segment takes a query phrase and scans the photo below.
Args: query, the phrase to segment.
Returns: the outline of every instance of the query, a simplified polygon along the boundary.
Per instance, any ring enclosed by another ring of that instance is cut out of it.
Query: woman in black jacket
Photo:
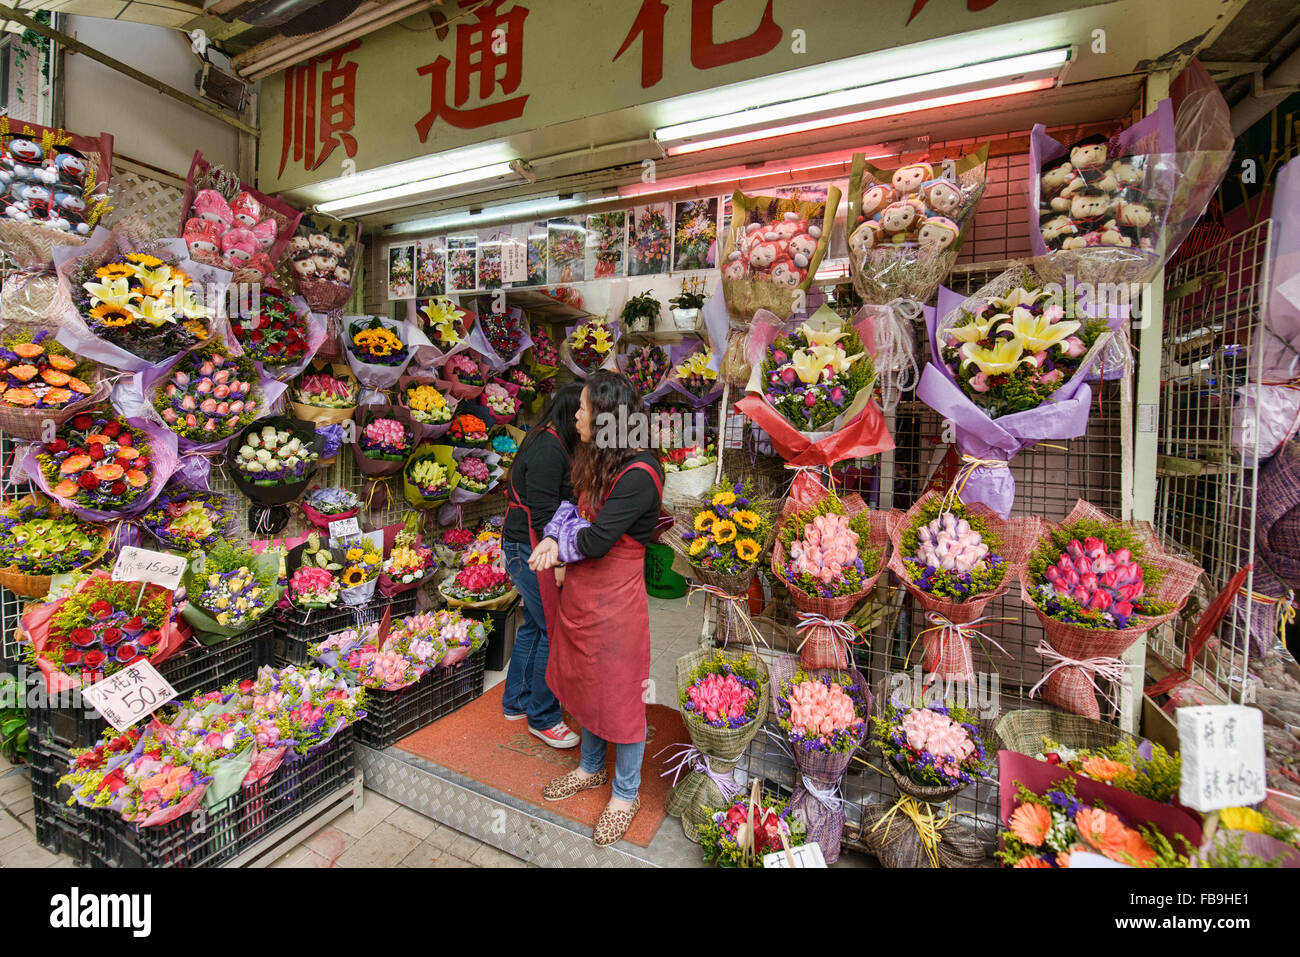
[[[560,705],[544,678],[549,656],[548,620],[554,620],[563,568],[534,572],[527,560],[560,503],[573,497],[570,478],[572,452],[578,443],[575,421],[583,386],[571,383],[558,391],[519,448],[506,483],[508,506],[503,533],[503,548],[507,571],[523,600],[523,620],[517,631],[504,687],[503,707],[507,720],[527,719],[530,732],[554,748],[574,748],[581,739],[562,722]]]

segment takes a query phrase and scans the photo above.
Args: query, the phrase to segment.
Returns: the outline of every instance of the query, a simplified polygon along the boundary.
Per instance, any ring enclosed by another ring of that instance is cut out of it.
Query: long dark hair
[[[570,383],[560,388],[543,409],[538,422],[530,428],[516,455],[515,461],[520,461],[535,439],[550,426],[554,429],[571,456],[579,443],[575,419],[580,403],[582,388],[581,383]]]
[[[638,453],[637,449],[625,447],[619,441],[605,447],[594,441],[580,443],[575,454],[572,481],[575,494],[585,495],[589,508],[594,512],[600,509],[608,495],[615,479]],[[591,428],[599,436],[601,415],[608,413],[618,420],[620,408],[625,408],[627,415],[644,411],[642,398],[630,380],[622,374],[607,370],[599,370],[587,378],[585,384],[592,413]]]

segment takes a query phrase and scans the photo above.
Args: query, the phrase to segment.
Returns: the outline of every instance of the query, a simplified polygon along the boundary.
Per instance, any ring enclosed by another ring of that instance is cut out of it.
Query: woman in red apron
[[[602,370],[587,378],[576,422],[580,440],[573,471],[573,485],[579,504],[563,503],[546,529],[547,536],[532,553],[529,565],[540,572],[562,561],[567,563],[557,617],[552,623],[552,646],[546,679],[563,705],[583,727],[580,768],[550,782],[542,792],[547,800],[560,800],[607,782],[606,747],[609,741],[618,746],[612,797],[597,823],[593,838],[598,847],[615,843],[625,834],[640,806],[638,791],[645,744],[645,700],[650,664],[649,620],[643,558],[659,517],[663,479],[656,453],[627,447],[612,425],[631,420],[625,413],[642,413],[641,398],[627,377]]]
[[[502,706],[507,720],[527,719],[530,733],[556,749],[577,747],[580,738],[562,720],[560,705],[545,679],[549,655],[548,625],[556,619],[559,595],[555,578],[563,569],[534,572],[527,562],[559,505],[573,496],[570,482],[571,450],[577,445],[576,416],[582,389],[581,384],[569,384],[557,392],[519,448],[505,484],[508,504],[503,532],[503,550],[507,571],[523,601],[522,621],[517,631],[503,690]]]

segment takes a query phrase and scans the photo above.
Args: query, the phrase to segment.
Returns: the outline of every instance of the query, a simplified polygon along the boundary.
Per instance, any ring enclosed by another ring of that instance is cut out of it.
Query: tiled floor
[[[373,791],[367,791],[361,812],[347,811],[270,865],[280,867],[525,867],[534,866],[403,807]],[[697,597],[688,607],[683,599],[671,601],[650,597],[652,693],[648,701],[677,708],[675,662],[682,655],[698,647],[703,602]],[[31,786],[27,770],[0,759],[0,867],[73,867],[72,859],[42,849],[35,841]],[[504,672],[487,672],[485,686],[491,688],[506,678]]]

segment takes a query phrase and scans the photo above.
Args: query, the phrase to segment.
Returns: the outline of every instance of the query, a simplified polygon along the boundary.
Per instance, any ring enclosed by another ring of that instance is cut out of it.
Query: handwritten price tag
[[[790,849],[790,855],[794,858],[794,868],[828,868],[819,844],[810,843]],[[785,851],[784,850],[764,855],[762,864],[764,868],[790,868],[790,864]]]
[[[527,282],[527,248],[524,240],[512,237],[503,239],[501,246],[502,262],[502,282]]]
[[[359,535],[361,532],[356,516],[337,521],[329,522],[329,537],[331,547],[351,537]]]
[[[1262,711],[1239,705],[1183,707],[1177,710],[1181,771],[1179,799],[1186,806],[1205,812],[1230,807],[1259,804],[1266,796],[1265,759]]]
[[[112,579],[116,581],[132,581],[156,584],[173,591],[179,584],[186,565],[186,559],[182,556],[153,551],[128,546],[122,548],[112,572]]]
[[[151,714],[160,707],[177,697],[177,693],[149,661],[140,661],[93,685],[82,689],[82,697],[119,732],[124,731]]]

